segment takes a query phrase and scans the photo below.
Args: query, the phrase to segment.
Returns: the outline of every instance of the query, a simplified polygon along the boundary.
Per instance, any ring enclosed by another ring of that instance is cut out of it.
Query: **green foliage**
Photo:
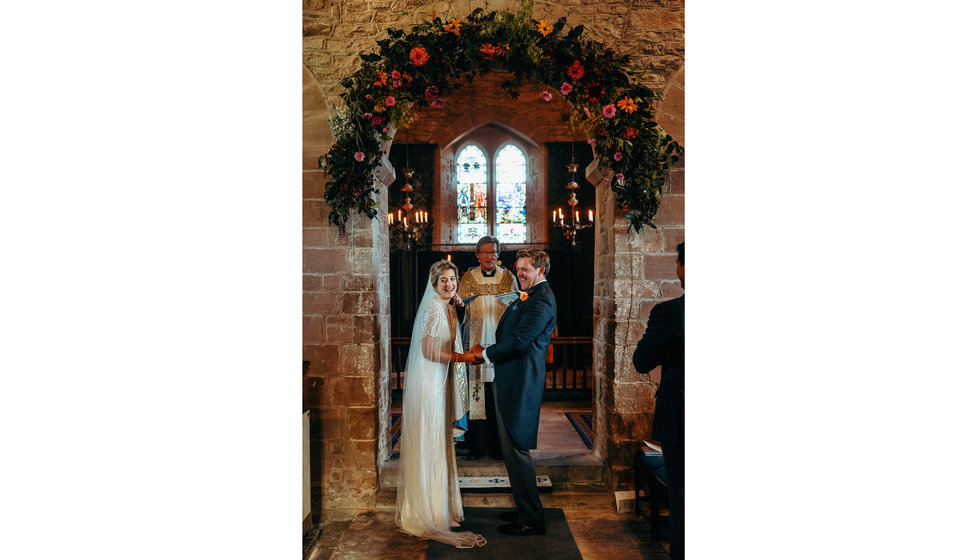
[[[336,143],[318,162],[327,177],[324,198],[331,207],[329,220],[342,228],[354,209],[373,218],[378,214],[373,174],[380,163],[382,141],[389,140],[390,127],[407,124],[416,117],[411,107],[425,103],[438,108],[466,80],[496,69],[506,69],[514,75],[502,87],[515,98],[524,83],[541,83],[567,93],[564,98],[573,106],[571,125],[587,132],[601,167],[615,172],[610,184],[618,204],[638,233],[644,225],[655,227],[654,218],[660,206],[667,169],[683,155],[683,148],[653,121],[652,111],[659,94],[638,82],[639,73],[633,69],[629,57],[619,55],[595,41],[583,38],[585,28],[580,24],[562,35],[568,23],[564,17],[552,24],[531,20],[534,0],[524,0],[517,14],[476,9],[462,20],[435,18],[407,29],[387,29],[387,38],[377,41],[378,53],[361,54],[361,68],[342,80],[344,106],[330,119]]]

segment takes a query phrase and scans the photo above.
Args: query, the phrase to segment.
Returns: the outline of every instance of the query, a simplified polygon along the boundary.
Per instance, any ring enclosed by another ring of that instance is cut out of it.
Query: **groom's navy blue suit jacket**
[[[545,380],[545,357],[556,322],[556,303],[554,295],[547,282],[543,281],[527,291],[529,299],[512,303],[503,314],[496,329],[496,343],[484,349],[487,356],[493,364],[497,403],[503,423],[517,445],[525,449],[536,449],[539,419]]]

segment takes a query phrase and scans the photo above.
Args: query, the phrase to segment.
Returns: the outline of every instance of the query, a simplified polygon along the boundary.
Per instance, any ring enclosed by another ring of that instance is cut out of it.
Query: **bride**
[[[406,533],[463,548],[486,545],[484,536],[467,531],[454,532],[450,529],[458,526],[464,519],[453,443],[454,437],[462,434],[462,429],[452,425],[466,414],[467,393],[465,364],[483,361],[471,352],[463,353],[456,312],[452,302],[456,294],[458,275],[457,267],[446,259],[432,264],[429,273],[430,282],[420,303],[414,324],[405,377],[400,473],[396,501],[396,523]]]

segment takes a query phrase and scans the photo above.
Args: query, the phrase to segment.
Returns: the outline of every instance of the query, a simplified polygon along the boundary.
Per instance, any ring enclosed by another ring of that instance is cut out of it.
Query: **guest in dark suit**
[[[525,249],[517,253],[516,271],[522,292],[521,298],[510,305],[501,317],[496,330],[496,343],[485,348],[477,344],[471,349],[491,364],[495,371],[494,391],[501,445],[514,499],[517,507],[516,511],[502,514],[500,519],[511,522],[499,527],[501,533],[518,536],[545,534],[544,510],[537,491],[535,469],[529,450],[536,448],[538,427],[544,387],[546,353],[556,324],[556,301],[545,277],[551,267],[548,254],[540,249]]]
[[[652,309],[646,330],[633,355],[633,364],[638,372],[646,373],[661,365],[661,380],[656,396],[651,438],[661,442],[668,489],[670,536],[670,556],[672,560],[683,560],[684,556],[684,366],[685,357],[684,340],[684,295],[678,298],[658,304]],[[684,287],[684,242],[677,246],[676,273]]]

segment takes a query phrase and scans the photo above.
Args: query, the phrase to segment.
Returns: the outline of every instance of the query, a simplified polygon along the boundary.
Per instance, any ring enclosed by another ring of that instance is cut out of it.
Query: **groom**
[[[518,252],[515,268],[522,292],[520,299],[514,301],[502,314],[496,330],[496,343],[486,348],[476,344],[471,350],[491,364],[495,372],[494,392],[501,446],[517,510],[501,514],[501,519],[510,523],[499,526],[500,533],[517,536],[545,534],[544,510],[537,491],[535,469],[529,450],[536,448],[538,426],[544,387],[545,357],[556,322],[556,301],[546,279],[550,266],[549,254],[539,249],[523,249]]]

